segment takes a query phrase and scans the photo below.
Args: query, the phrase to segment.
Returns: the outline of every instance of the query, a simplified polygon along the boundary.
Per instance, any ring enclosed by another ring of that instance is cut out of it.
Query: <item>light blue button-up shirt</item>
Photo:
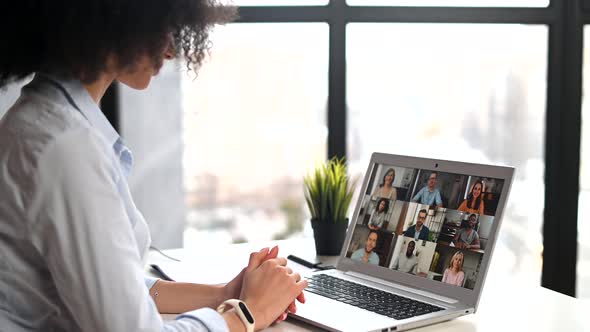
[[[429,190],[428,186],[425,186],[414,196],[412,200],[421,204],[434,205],[442,205],[442,199],[440,193],[440,191],[436,188],[432,191]]]
[[[227,325],[221,316],[211,309],[202,309],[183,314],[175,321],[163,322],[148,291],[156,280],[144,277],[143,268],[150,241],[149,230],[141,214],[134,205],[126,180],[133,166],[132,154],[79,81],[63,79],[47,75],[38,75],[33,81],[23,88],[21,96],[0,122],[0,330],[5,331],[206,331],[227,331]]]

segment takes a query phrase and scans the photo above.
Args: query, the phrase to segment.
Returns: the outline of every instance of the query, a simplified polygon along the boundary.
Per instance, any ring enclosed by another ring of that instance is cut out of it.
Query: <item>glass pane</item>
[[[501,229],[500,238],[489,273],[500,275],[515,274],[530,282],[540,283],[542,242],[541,226],[544,203],[544,129],[546,90],[547,44],[547,26],[462,24],[358,24],[348,25],[347,55],[348,131],[347,143],[353,171],[363,173],[373,151],[464,161],[516,166],[516,174]]]
[[[328,82],[328,25],[323,23],[287,23],[272,24],[259,23],[255,24],[235,24],[217,28],[212,36],[213,46],[211,57],[201,70],[196,80],[189,79],[183,80],[184,108],[184,140],[185,144],[184,173],[188,216],[185,246],[197,245],[203,249],[203,241],[209,243],[269,240],[273,238],[284,238],[301,233],[306,221],[302,184],[302,176],[319,161],[324,160],[327,153],[326,105]]]
[[[548,7],[550,0],[346,0],[348,5],[359,6],[428,6],[461,7]]]
[[[329,0],[222,0],[219,2],[227,4],[232,4],[238,6],[319,6],[328,4]]]
[[[590,100],[586,97],[590,89],[590,48],[590,26],[584,26],[584,52],[582,114],[581,162],[580,167],[580,188],[579,199],[578,222],[578,248],[577,281],[577,297],[586,299],[590,299],[590,222],[588,222],[590,216],[590,212],[584,208],[590,206],[590,170],[587,168],[590,167]]]

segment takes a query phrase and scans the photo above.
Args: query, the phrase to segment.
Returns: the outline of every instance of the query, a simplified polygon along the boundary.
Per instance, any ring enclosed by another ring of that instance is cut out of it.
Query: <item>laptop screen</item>
[[[483,257],[490,238],[498,205],[505,180],[470,174],[460,174],[374,163],[355,223],[351,225],[354,229],[345,256],[353,260],[375,265],[467,289],[474,289],[478,279]]]

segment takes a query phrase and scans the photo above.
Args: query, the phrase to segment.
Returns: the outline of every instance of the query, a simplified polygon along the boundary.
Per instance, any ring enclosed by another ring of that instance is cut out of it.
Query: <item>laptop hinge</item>
[[[458,300],[439,295],[429,292],[409,287],[394,283],[381,279],[356,272],[352,271],[343,272],[347,275],[373,282],[381,284],[388,287],[391,287],[430,298],[451,304],[458,303]]]

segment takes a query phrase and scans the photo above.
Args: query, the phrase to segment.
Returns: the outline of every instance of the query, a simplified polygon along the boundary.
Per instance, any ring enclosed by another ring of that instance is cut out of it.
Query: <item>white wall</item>
[[[138,209],[142,212],[150,228],[154,245],[160,248],[169,248],[182,247],[183,232],[186,224],[186,212],[184,200],[182,157],[183,157],[181,71],[173,64],[167,64],[153,80],[148,89],[143,91],[137,91],[120,85],[121,135],[134,154],[134,166],[129,183],[131,191]]]

